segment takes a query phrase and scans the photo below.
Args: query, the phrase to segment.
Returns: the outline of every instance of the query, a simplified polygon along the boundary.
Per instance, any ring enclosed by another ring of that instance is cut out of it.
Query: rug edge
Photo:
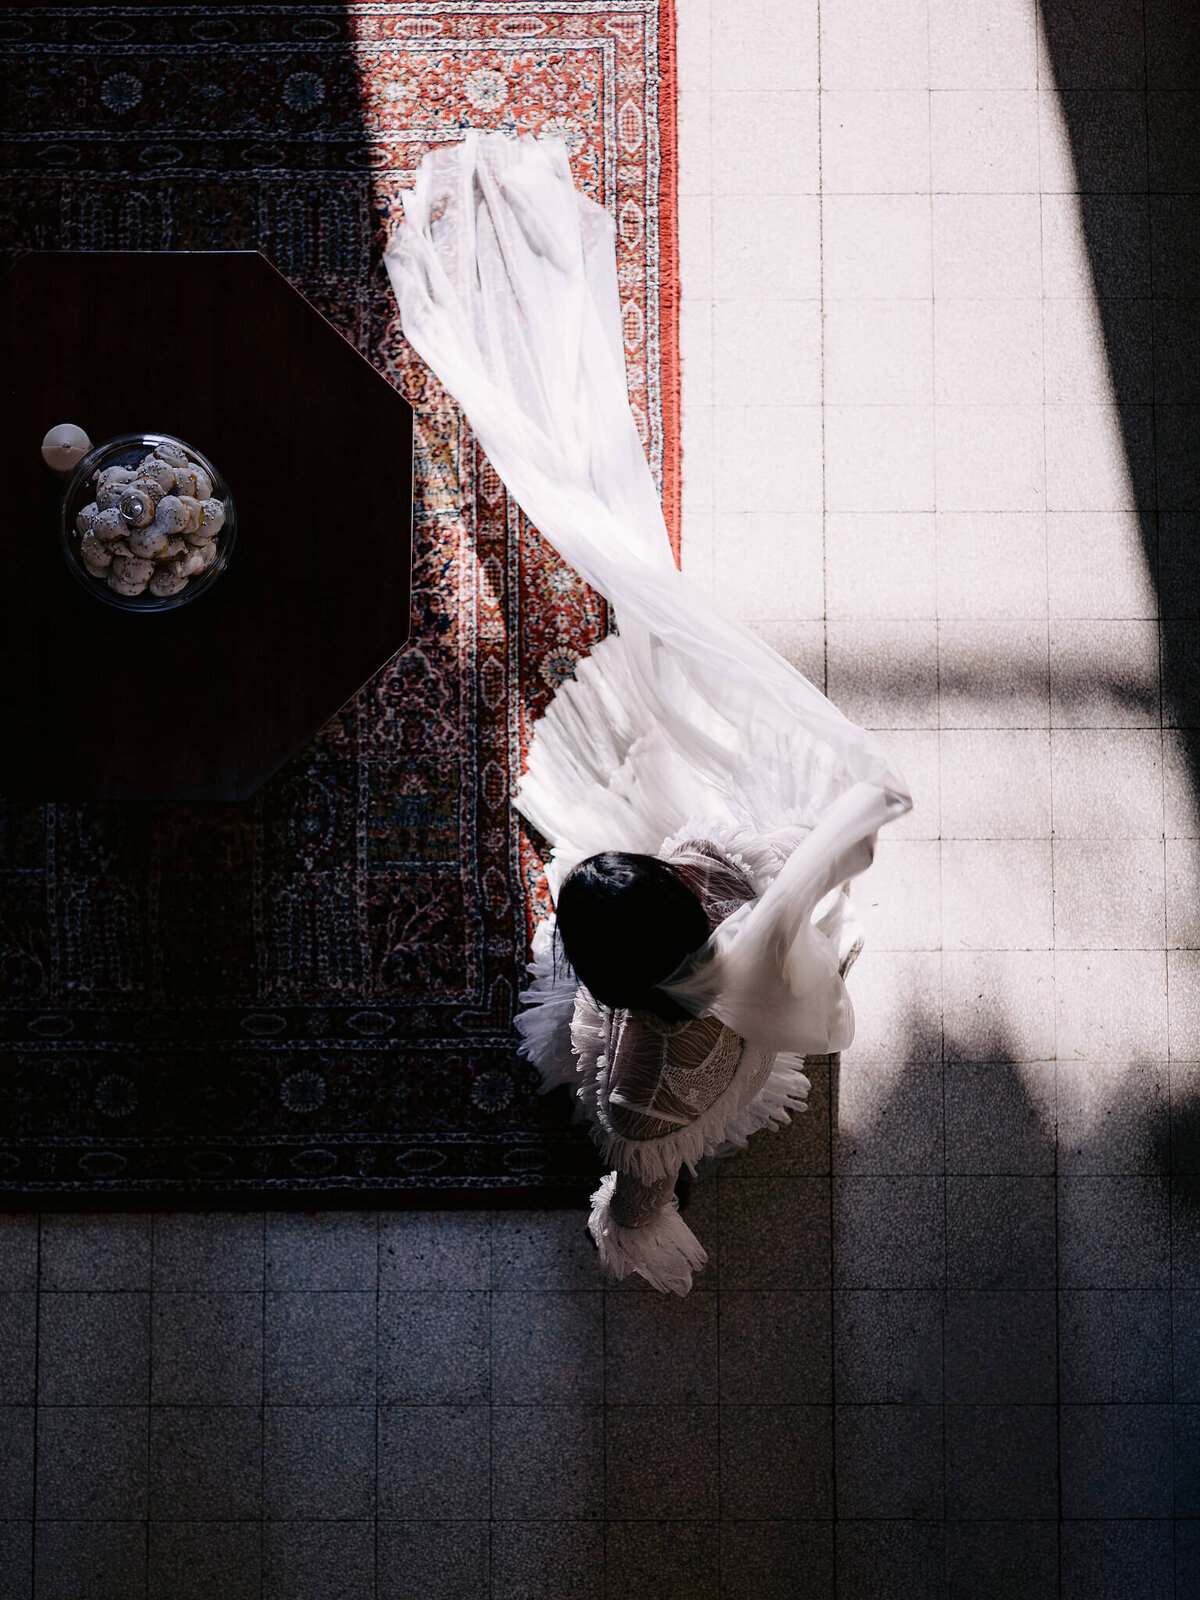
[[[663,449],[662,488],[663,512],[677,566],[681,564],[681,372],[679,338],[679,310],[680,288],[678,234],[678,95],[676,37],[677,29],[676,0],[660,0],[658,48],[660,89],[659,105],[660,163],[659,190],[660,247],[661,384]]]

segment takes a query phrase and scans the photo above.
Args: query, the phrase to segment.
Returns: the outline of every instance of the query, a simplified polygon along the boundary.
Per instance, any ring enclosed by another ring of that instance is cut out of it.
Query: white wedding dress
[[[575,191],[561,141],[473,134],[424,158],[385,257],[406,337],[459,404],[498,475],[540,533],[613,608],[618,628],[583,660],[537,724],[514,803],[554,847],[546,869],[552,895],[574,864],[601,849],[661,854],[692,874],[712,931],[706,947],[665,987],[696,1019],[670,1029],[648,1017],[598,1008],[554,951],[552,917],[534,936],[531,985],[516,1024],[546,1086],[572,1083],[612,1170],[594,1197],[590,1225],[605,1267],[617,1278],[636,1271],[657,1287],[685,1294],[706,1253],[679,1213],[672,1189],[679,1167],[744,1146],[750,1132],[783,1124],[808,1092],[801,1059],[846,1048],[854,1030],[843,974],[856,942],[843,884],[871,862],[877,828],[911,808],[907,786],[873,737],[847,720],[812,684],[677,571],[655,489],[627,403],[612,223],[605,211]]]

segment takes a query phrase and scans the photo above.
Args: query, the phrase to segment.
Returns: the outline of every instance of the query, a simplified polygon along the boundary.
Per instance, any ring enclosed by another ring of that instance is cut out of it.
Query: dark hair
[[[557,925],[567,957],[577,976],[599,1003],[616,1008],[645,1009],[674,1020],[690,1014],[655,988],[710,937],[708,921],[700,901],[668,863],[652,856],[609,850],[590,857],[576,866],[562,883],[557,900]]]

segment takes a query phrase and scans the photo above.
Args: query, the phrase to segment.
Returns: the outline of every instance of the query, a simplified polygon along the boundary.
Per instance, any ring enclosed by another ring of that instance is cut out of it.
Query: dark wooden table
[[[258,253],[31,253],[0,280],[0,383],[3,395],[0,459],[5,509],[0,528],[0,662],[5,707],[0,732],[0,793],[16,798],[132,797],[230,801],[248,797],[408,640],[410,607],[413,415],[405,399]],[[62,484],[39,456],[43,433],[62,421],[79,423],[96,443],[129,431],[175,434],[207,454],[225,475],[238,507],[238,539],[228,569],[209,590],[175,611],[130,615],[89,596],[66,569],[56,530]]]

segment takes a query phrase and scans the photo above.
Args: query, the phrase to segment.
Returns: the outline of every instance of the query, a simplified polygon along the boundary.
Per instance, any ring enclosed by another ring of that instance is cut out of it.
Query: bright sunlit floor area
[[[865,725],[878,729],[911,781],[916,802],[862,883],[868,947],[852,977],[859,1033],[831,1080],[831,1424],[836,1594],[1190,1596],[1200,1583],[1200,1389],[1200,1193],[1196,1190],[1200,987],[1195,779],[1198,432],[1196,34],[1180,8],[994,0],[823,0],[816,30],[736,31],[714,5],[707,34],[697,26],[682,114],[686,563]],[[831,1593],[811,1576],[772,1593]]]
[[[851,979],[858,1037],[841,1061],[813,1063],[810,1112],[696,1188],[690,1217],[714,1259],[686,1300],[601,1285],[579,1212],[0,1218],[0,1371],[14,1392],[35,1379],[48,1419],[35,1438],[28,1405],[0,1410],[0,1600],[401,1600],[1164,1600],[1200,1596],[1200,680],[1200,24],[1185,0],[678,0],[685,567],[885,741],[913,787],[915,810],[887,834],[858,893],[868,939]],[[34,1484],[40,1571],[68,1575],[30,1588]],[[109,1410],[82,1436],[75,1409],[100,1397]],[[151,1408],[127,1404],[143,1388],[152,1339]]]

